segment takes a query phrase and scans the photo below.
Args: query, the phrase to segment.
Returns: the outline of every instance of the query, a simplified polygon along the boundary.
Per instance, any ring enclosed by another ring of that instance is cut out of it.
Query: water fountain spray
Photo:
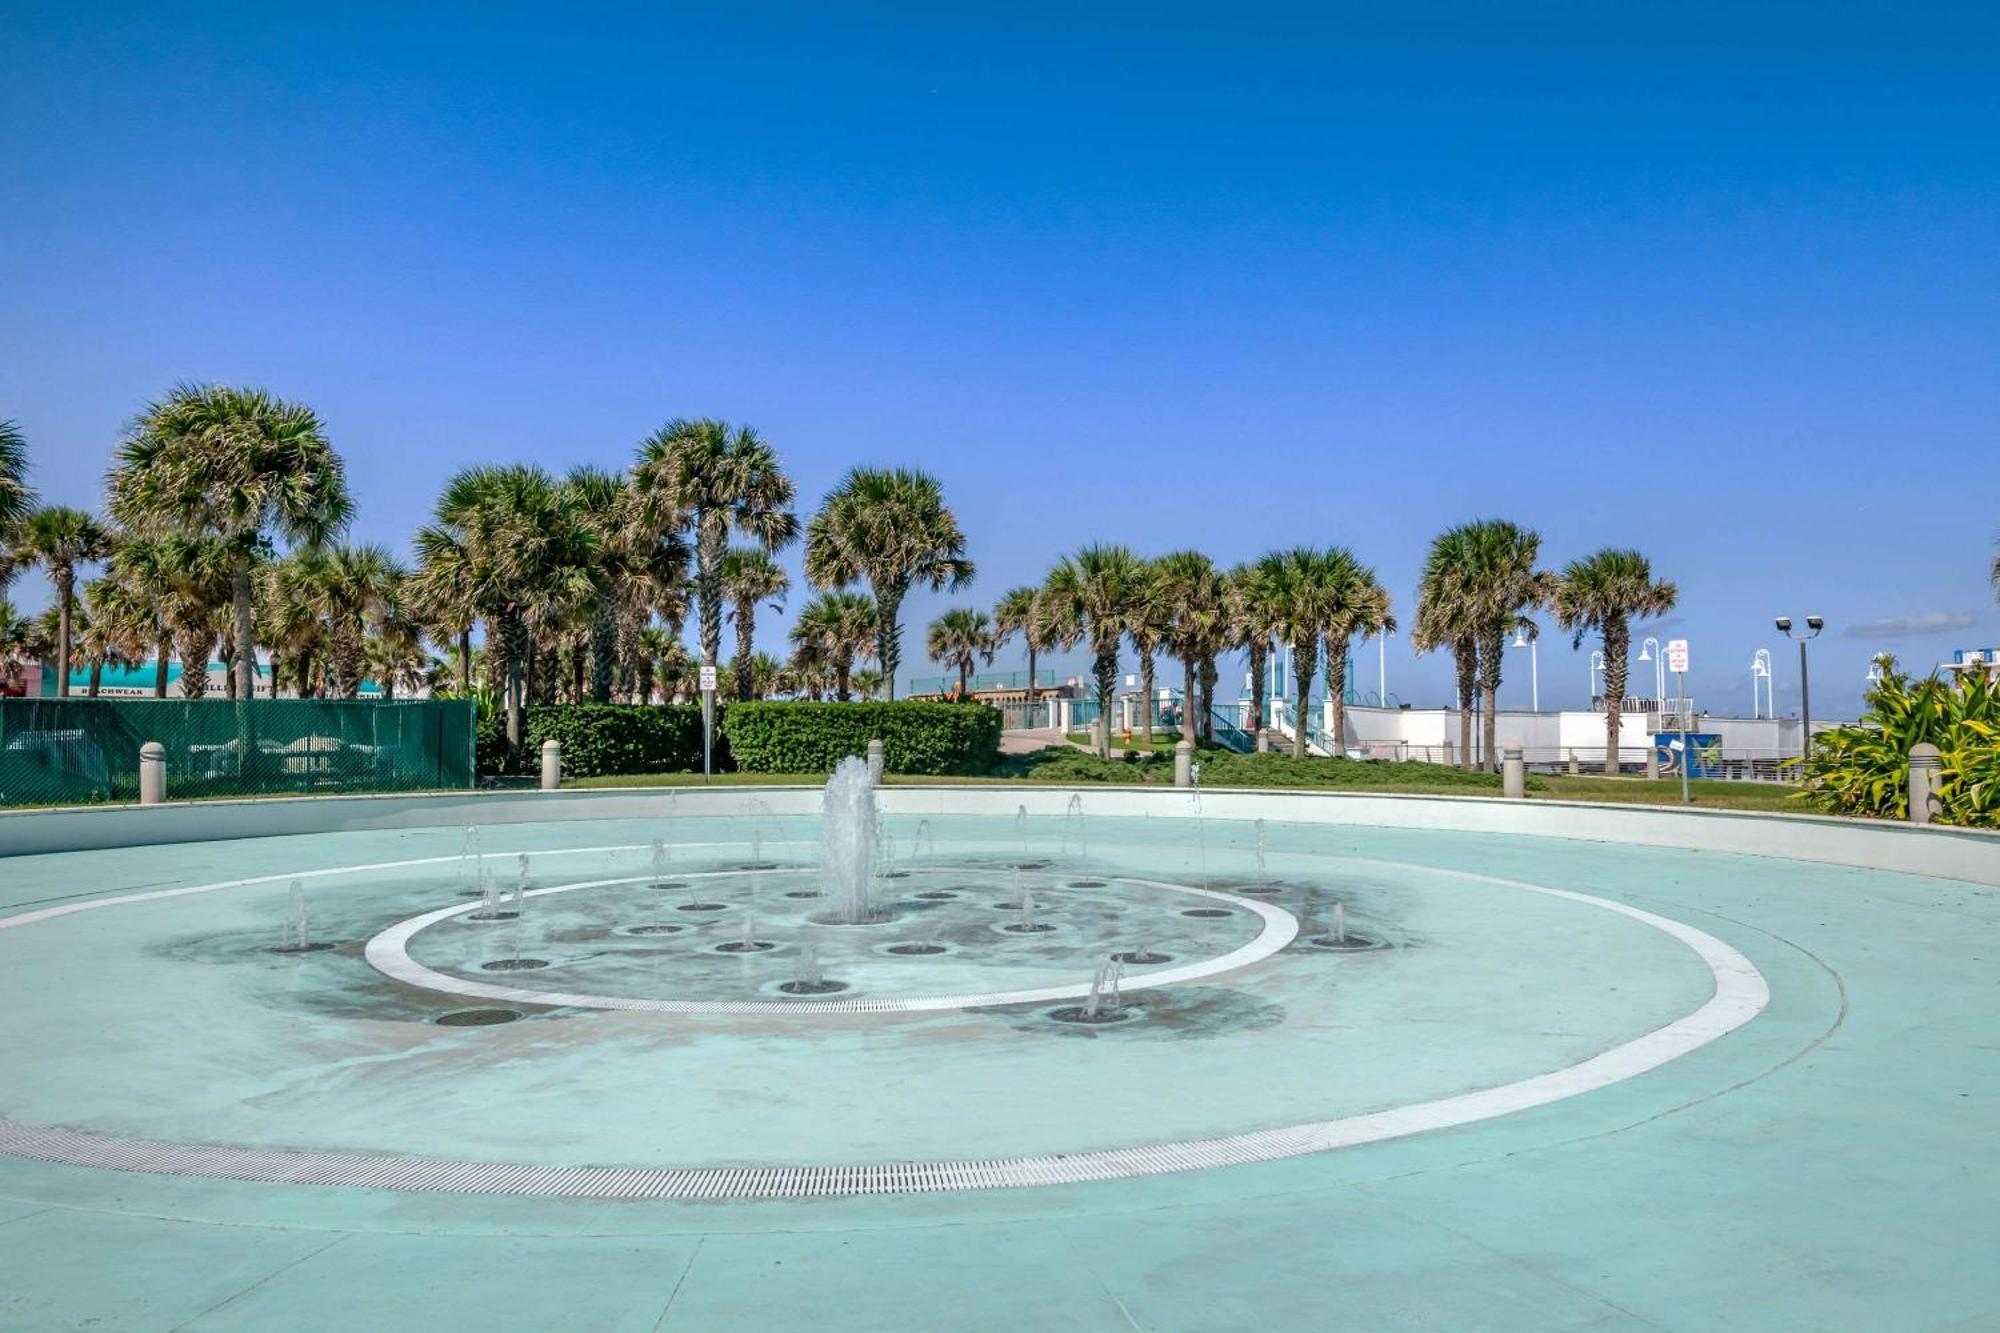
[[[1080,794],[1072,794],[1066,803],[1062,837],[1062,850],[1065,857],[1070,854],[1072,833],[1074,834],[1077,856],[1085,861],[1088,857],[1082,800]]]
[[[1255,846],[1255,860],[1257,880],[1260,886],[1268,886],[1266,851],[1266,828],[1264,819],[1260,817],[1254,821]]]
[[[826,787],[823,801],[821,879],[833,906],[834,919],[849,925],[872,920],[869,891],[876,869],[881,827],[874,782],[865,759],[849,755],[840,761]]]
[[[666,875],[669,853],[667,841],[658,837],[651,841],[651,871],[654,881],[653,888],[659,888]]]
[[[913,834],[911,850],[911,860],[913,864],[926,858],[935,856],[935,845],[930,823],[928,819],[920,819]]]
[[[288,897],[288,914],[279,948],[279,952],[300,952],[309,948],[310,937],[306,892],[302,880],[295,879],[290,882]]]
[[[1024,804],[1018,806],[1014,822],[1021,841],[1021,859],[1024,863],[1029,859],[1028,836],[1028,813]]]

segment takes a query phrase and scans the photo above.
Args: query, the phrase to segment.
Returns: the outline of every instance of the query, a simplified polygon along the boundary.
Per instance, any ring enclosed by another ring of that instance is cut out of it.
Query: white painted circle
[[[1087,998],[1088,983],[1002,991],[949,993],[940,995],[722,1000],[663,999],[507,986],[465,978],[430,968],[409,956],[408,944],[422,929],[479,910],[479,902],[451,905],[398,922],[368,940],[364,954],[370,965],[393,979],[425,989],[493,1001],[540,1006],[678,1014],[723,1015],[928,1012]],[[1261,961],[1285,949],[1297,935],[1300,924],[1291,913],[1273,904],[1193,886],[1126,876],[1105,876],[1111,882],[1223,901],[1255,914],[1262,921],[1258,936],[1234,950],[1162,970],[1133,975],[1122,984],[1123,991],[1150,989],[1228,973]],[[649,881],[656,877],[649,874],[579,882],[528,890],[525,898]],[[741,875],[736,871],[686,873],[676,878],[688,882]],[[954,875],[987,873],[974,868],[952,867]]]

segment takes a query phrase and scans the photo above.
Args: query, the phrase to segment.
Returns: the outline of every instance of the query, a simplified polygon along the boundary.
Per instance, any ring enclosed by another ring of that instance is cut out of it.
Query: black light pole
[[[1824,629],[1824,619],[1819,616],[1807,616],[1806,623],[1809,633],[1798,635],[1793,635],[1791,618],[1778,616],[1775,621],[1776,628],[1789,638],[1796,638],[1799,646],[1801,681],[1802,746],[1802,760],[1809,760],[1811,740],[1810,728],[1811,724],[1807,646],[1808,641],[1817,636]]]

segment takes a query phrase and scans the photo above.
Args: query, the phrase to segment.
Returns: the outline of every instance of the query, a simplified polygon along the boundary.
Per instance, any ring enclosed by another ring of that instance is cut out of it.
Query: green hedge
[[[538,772],[542,742],[555,738],[562,746],[565,777],[700,771],[702,764],[701,710],[698,705],[559,704],[531,706],[524,711],[520,772]],[[482,773],[504,773],[503,716],[496,710],[480,716],[479,762]],[[722,728],[718,724],[713,761],[715,771],[728,771],[731,766]]]
[[[927,775],[975,775],[987,773],[997,759],[1002,720],[1000,712],[982,704],[913,702],[871,703],[755,702],[733,704],[720,723],[737,767],[744,771],[811,774],[828,772],[843,756],[864,755],[870,739],[882,740],[887,772]]]

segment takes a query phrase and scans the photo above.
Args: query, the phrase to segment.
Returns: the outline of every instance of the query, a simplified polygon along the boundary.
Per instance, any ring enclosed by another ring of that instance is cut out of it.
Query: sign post
[[[1689,773],[1692,757],[1688,736],[1688,710],[1685,689],[1685,678],[1689,657],[1688,644],[1685,639],[1674,639],[1665,646],[1666,666],[1676,674],[1677,708],[1679,715],[1681,784],[1683,804],[1690,804]]]
[[[714,704],[718,681],[717,668],[712,664],[704,662],[699,666],[699,687],[701,692],[704,741],[704,784],[710,783],[712,772],[712,739]]]

